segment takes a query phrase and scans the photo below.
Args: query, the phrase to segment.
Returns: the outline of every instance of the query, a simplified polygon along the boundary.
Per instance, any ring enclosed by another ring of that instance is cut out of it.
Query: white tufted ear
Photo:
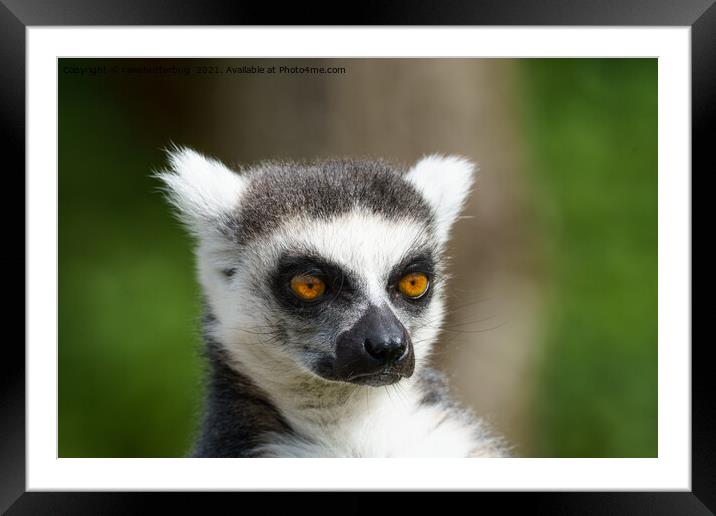
[[[473,175],[477,167],[467,159],[457,156],[450,156],[430,155],[417,162],[408,173],[406,177],[422,194],[431,206],[436,216],[436,230],[438,239],[441,244],[447,240],[451,226],[457,218],[470,191],[473,181]]]
[[[214,223],[224,215],[237,207],[242,192],[246,184],[246,179],[216,160],[206,157],[191,149],[183,147],[174,147],[168,151],[169,168],[154,175],[164,182],[170,202],[177,208],[180,217],[194,232],[201,232],[206,229],[207,224]]]

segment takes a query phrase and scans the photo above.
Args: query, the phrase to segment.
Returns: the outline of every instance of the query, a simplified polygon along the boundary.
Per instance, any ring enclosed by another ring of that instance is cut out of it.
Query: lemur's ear
[[[240,196],[246,185],[246,179],[216,160],[206,157],[191,149],[183,147],[173,147],[168,152],[169,169],[154,174],[165,183],[169,201],[175,206],[182,221],[195,231],[202,231],[207,224],[214,224],[238,206]]]
[[[450,156],[430,155],[417,162],[408,173],[406,177],[422,194],[432,207],[436,217],[436,230],[438,239],[441,244],[447,240],[451,226],[457,218],[470,191],[473,181],[473,175],[477,167],[467,159],[456,156]]]

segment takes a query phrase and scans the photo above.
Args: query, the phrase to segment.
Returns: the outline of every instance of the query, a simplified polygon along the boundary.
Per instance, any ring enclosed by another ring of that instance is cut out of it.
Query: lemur
[[[493,435],[482,421],[450,399],[443,376],[426,366],[432,346],[438,335],[444,314],[446,283],[444,249],[451,228],[471,188],[474,165],[468,159],[452,156],[427,155],[408,170],[381,160],[330,160],[311,162],[268,162],[236,171],[189,148],[174,147],[168,151],[168,169],[156,173],[179,216],[196,239],[196,262],[205,305],[203,328],[208,369],[207,391],[201,427],[191,457],[498,457],[508,455],[502,438]]]

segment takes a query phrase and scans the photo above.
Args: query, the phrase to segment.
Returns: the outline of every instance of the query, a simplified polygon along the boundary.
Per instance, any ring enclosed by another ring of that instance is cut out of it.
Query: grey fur
[[[265,395],[247,378],[228,366],[220,356],[218,347],[213,346],[209,357],[210,370],[203,418],[200,433],[191,455],[195,457],[251,457],[253,449],[262,444],[264,436],[272,432],[279,433],[291,433],[290,429],[277,410],[267,399]]]
[[[272,432],[291,432],[290,428],[264,393],[253,384],[250,379],[230,367],[224,350],[221,345],[211,338],[207,330],[215,320],[205,306],[204,325],[205,354],[208,365],[204,410],[200,431],[190,455],[194,457],[250,457],[252,450],[263,443],[262,436]]]
[[[430,224],[434,216],[427,203],[417,190],[402,177],[406,171],[381,160],[329,160],[310,163],[284,162],[270,162],[242,171],[249,181],[247,190],[243,193],[240,207],[230,223],[233,235],[240,244],[276,229],[283,222],[299,215],[314,219],[329,219],[358,207],[391,219],[409,217]]]

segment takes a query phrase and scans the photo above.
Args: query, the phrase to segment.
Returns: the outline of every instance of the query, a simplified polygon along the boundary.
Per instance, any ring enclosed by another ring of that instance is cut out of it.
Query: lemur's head
[[[242,365],[254,375],[309,376],[325,380],[376,386],[393,383],[409,376],[426,359],[442,321],[445,278],[442,254],[451,226],[456,219],[472,184],[473,165],[461,158],[433,156],[422,159],[409,170],[401,170],[379,161],[327,161],[308,164],[270,162],[238,173],[187,148],[170,151],[170,170],[157,174],[165,183],[170,199],[197,240],[198,272],[213,321],[208,331],[236,364]]]

